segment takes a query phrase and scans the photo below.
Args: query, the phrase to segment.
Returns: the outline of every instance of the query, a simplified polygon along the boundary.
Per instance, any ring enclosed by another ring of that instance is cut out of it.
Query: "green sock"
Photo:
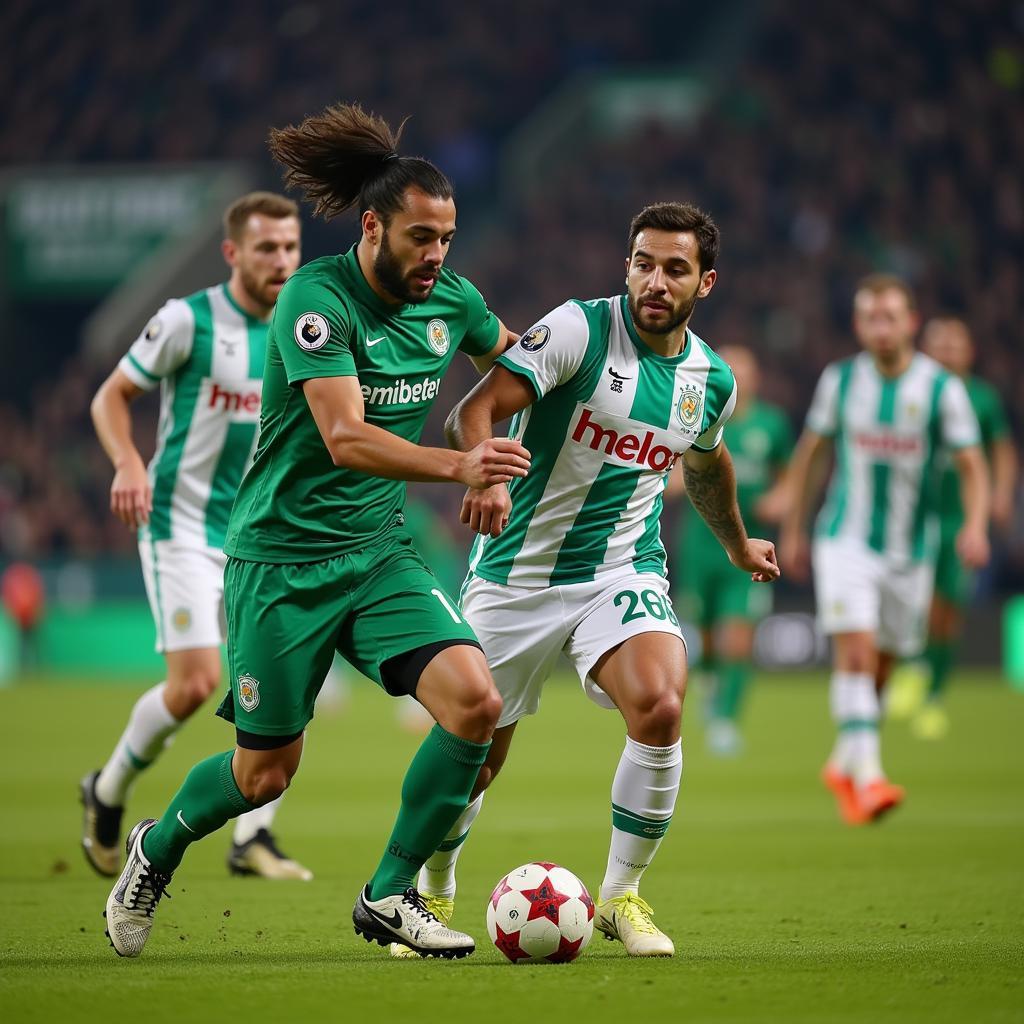
[[[927,700],[936,700],[940,698],[946,687],[953,663],[954,655],[954,644],[948,641],[932,641],[928,642],[924,655],[925,660],[929,667],[930,673],[930,683]]]
[[[172,872],[179,865],[188,846],[220,828],[229,820],[255,808],[239,790],[232,771],[233,750],[217,754],[195,765],[159,820],[144,837],[143,852],[158,870]]]
[[[751,674],[749,662],[743,661],[723,660],[719,667],[719,684],[717,688],[714,710],[715,717],[735,720],[738,716],[740,705]]]
[[[400,894],[413,885],[413,878],[427,859],[439,846],[466,806],[474,783],[492,743],[478,743],[460,738],[435,724],[414,757],[403,782],[401,808],[385,853],[370,882],[370,899]]]

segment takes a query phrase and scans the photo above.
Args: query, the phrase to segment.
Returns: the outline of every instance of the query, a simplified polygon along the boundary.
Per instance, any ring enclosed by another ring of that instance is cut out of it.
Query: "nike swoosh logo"
[[[403,921],[402,916],[396,909],[393,913],[390,918],[378,912],[367,905],[367,908],[373,916],[391,928],[396,930],[401,928]]]
[[[194,834],[196,834],[195,830],[191,829],[185,821],[180,810],[179,809],[176,816],[178,821],[189,831]]]
[[[374,339],[366,338],[365,343],[367,348],[372,347],[376,345],[381,342],[386,340],[386,336],[382,336]]]

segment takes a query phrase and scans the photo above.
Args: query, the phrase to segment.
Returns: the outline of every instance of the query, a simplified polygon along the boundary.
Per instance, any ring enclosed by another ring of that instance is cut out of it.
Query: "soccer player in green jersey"
[[[702,635],[700,665],[711,684],[705,734],[709,750],[721,756],[732,756],[740,751],[742,744],[737,722],[751,672],[755,624],[771,610],[771,589],[755,585],[748,576],[737,572],[701,517],[689,505],[683,510],[681,538],[677,546],[676,590],[682,604],[682,613],[698,624]],[[782,474],[792,449],[794,436],[784,410],[759,399],[760,369],[754,352],[744,346],[722,346],[717,351],[734,372],[737,384],[736,409],[725,427],[724,440],[734,463],[740,512],[747,527],[760,536],[771,536],[781,517],[784,499]]]
[[[955,468],[947,464],[942,467],[939,500],[940,537],[936,563],[935,586],[930,609],[928,638],[923,657],[928,672],[927,677],[915,665],[907,665],[893,677],[893,691],[886,710],[894,717],[911,717],[912,733],[923,739],[941,739],[949,730],[949,719],[941,700],[954,662],[956,646],[962,631],[964,609],[972,595],[974,578],[956,556],[955,539],[965,520]],[[959,318],[944,316],[931,319],[922,331],[922,350],[963,381],[980,427],[981,442],[989,463],[991,478],[991,519],[995,528],[1005,531],[1011,525],[1017,472],[1017,454],[1000,397],[994,386],[970,373],[975,357],[975,347],[968,326]]]
[[[398,155],[398,138],[384,121],[353,106],[337,106],[270,135],[271,152],[286,169],[286,178],[327,218],[357,205],[362,235],[348,252],[311,261],[291,278],[279,298],[269,333],[258,451],[238,494],[227,530],[225,588],[231,693],[219,712],[236,725],[236,747],[196,764],[160,819],[140,821],[128,838],[128,861],[106,904],[110,939],[120,956],[138,956],[148,938],[155,908],[188,846],[238,815],[279,797],[299,767],[305,729],[335,650],[392,695],[414,694],[437,721],[416,755],[403,782],[399,815],[377,869],[357,899],[353,913],[355,929],[369,941],[401,940],[423,956],[461,957],[475,949],[471,936],[450,930],[425,908],[412,879],[462,811],[488,751],[502,704],[473,631],[416,551],[402,523],[406,480],[453,482],[481,489],[527,474],[529,455],[518,441],[487,438],[465,453],[420,446],[417,442],[445,370],[459,350],[485,370],[512,338],[468,281],[443,267],[456,226],[452,184],[425,159]]]
[[[238,198],[225,212],[223,254],[232,271],[228,281],[163,305],[98,391],[91,406],[97,433],[115,469],[110,508],[128,527],[138,530],[143,576],[157,631],[157,648],[165,657],[168,678],[138,698],[121,737],[102,769],[86,776],[79,785],[84,812],[81,842],[88,861],[100,875],[115,876],[120,871],[121,823],[124,806],[136,777],[159,756],[176,731],[204,703],[222,679],[224,541],[232,503],[255,446],[269,318],[280,291],[300,260],[300,227],[297,204],[284,196],[258,191]],[[309,870],[282,854],[270,830],[277,802],[242,815],[237,821],[228,866],[234,872],[273,878],[311,878]],[[147,470],[132,439],[131,402],[160,386],[160,426],[156,452]]]
[[[788,473],[789,507],[780,544],[781,562],[799,578],[805,575],[808,557],[807,520],[829,452],[835,451],[835,467],[826,501],[816,521],[813,563],[819,626],[832,637],[831,709],[839,734],[821,777],[836,798],[841,818],[850,825],[861,825],[877,819],[904,801],[904,789],[889,782],[882,768],[878,725],[880,697],[896,659],[920,653],[931,592],[938,527],[933,483],[937,461],[948,449],[957,474],[966,516],[955,541],[958,556],[967,568],[981,567],[988,560],[988,479],[976,420],[962,382],[913,346],[919,320],[912,291],[900,278],[881,274],[865,278],[854,293],[853,326],[863,352],[828,366],[822,374]]]
[[[492,435],[494,424],[514,416],[509,432],[532,451],[530,476],[466,495],[461,518],[478,533],[461,599],[463,611],[478,633],[504,704],[493,746],[466,810],[420,874],[420,887],[451,913],[455,862],[486,788],[504,763],[518,720],[537,711],[545,682],[563,652],[574,666],[586,695],[604,708],[617,708],[625,720],[626,738],[611,787],[612,838],[595,914],[595,926],[634,956],[671,956],[674,941],[654,924],[652,908],[638,893],[641,877],[652,861],[672,819],[682,771],[680,724],[687,672],[685,647],[669,596],[659,525],[663,491],[673,464],[682,459],[689,496],[734,565],[760,583],[779,576],[772,543],[748,538],[737,504],[734,473],[721,431],[735,404],[735,384],[729,366],[687,326],[694,308],[715,284],[719,233],[709,215],[684,203],[659,203],[642,210],[631,222],[626,259],[627,293],[612,298],[566,302],[539,321],[450,415],[449,440],[464,451]]]

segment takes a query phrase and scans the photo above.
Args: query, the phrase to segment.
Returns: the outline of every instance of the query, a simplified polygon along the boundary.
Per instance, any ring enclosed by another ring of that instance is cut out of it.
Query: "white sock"
[[[641,876],[652,861],[671,820],[677,798],[682,770],[681,741],[667,747],[649,746],[635,741],[627,736],[625,748],[619,762],[612,786],[612,835],[606,873],[600,889],[600,899],[605,900],[630,893],[637,894]]]
[[[241,845],[252,839],[261,828],[270,831],[273,820],[283,798],[283,794],[271,802],[244,813],[235,819],[233,838],[235,843]]]
[[[484,794],[482,793],[466,807],[436,851],[421,867],[417,884],[419,891],[423,894],[453,899],[456,891],[456,881],[455,872],[457,861],[466,838],[481,809]]]
[[[830,696],[832,716],[838,727],[837,739],[829,760],[833,768],[844,774],[852,775],[858,787],[884,777],[880,759],[880,745],[878,729],[879,705],[874,678],[868,673],[834,672],[831,679]]]
[[[166,682],[162,682],[144,693],[134,705],[127,725],[110,758],[99,774],[95,789],[97,798],[107,806],[119,807],[124,805],[131,786],[138,774],[156,759],[182,723],[170,713],[164,700]]]

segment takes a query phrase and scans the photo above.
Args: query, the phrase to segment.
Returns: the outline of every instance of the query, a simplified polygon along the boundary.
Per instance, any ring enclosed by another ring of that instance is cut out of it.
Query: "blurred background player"
[[[742,743],[737,723],[751,673],[755,623],[772,609],[771,588],[757,586],[747,574],[739,573],[701,516],[686,501],[683,506],[681,536],[676,548],[675,587],[684,617],[696,623],[702,632],[699,665],[708,683],[705,721],[707,746],[712,752],[726,757],[740,752]],[[792,428],[783,409],[760,399],[760,369],[755,353],[742,345],[719,346],[718,353],[732,369],[738,386],[735,411],[725,426],[724,439],[733,461],[740,512],[748,530],[758,537],[772,537],[783,512],[784,491],[781,476],[793,446]],[[681,472],[673,475],[672,491],[684,492]]]
[[[949,717],[941,700],[952,669],[964,619],[964,611],[974,594],[975,576],[964,567],[956,553],[955,540],[965,520],[955,468],[944,457],[942,461],[939,497],[940,536],[926,647],[923,655],[924,669],[913,663],[895,672],[886,710],[892,718],[911,718],[911,731],[921,739],[941,739],[949,730]],[[922,332],[922,350],[962,380],[979,424],[981,441],[989,465],[991,480],[991,522],[1001,532],[1008,531],[1012,522],[1017,471],[1017,455],[1001,398],[993,386],[971,372],[976,352],[970,330],[962,319],[943,315],[929,320]]]
[[[139,550],[159,650],[166,660],[167,679],[143,694],[133,707],[125,729],[103,768],[86,776],[80,784],[84,815],[82,846],[91,865],[104,876],[116,876],[120,866],[120,828],[124,806],[136,776],[154,762],[174,734],[219,686],[222,677],[224,540],[232,503],[256,446],[268,322],[279,292],[300,261],[300,225],[297,205],[285,196],[255,191],[236,200],[225,212],[222,252],[231,272],[228,282],[164,304],[98,391],[91,406],[96,432],[115,469],[110,501],[113,514],[139,533]],[[232,872],[274,878],[311,879],[311,872],[281,853],[270,830],[277,802],[239,817],[227,863]],[[157,449],[147,471],[132,438],[131,402],[159,385],[162,391]]]
[[[842,818],[851,826],[874,820],[904,800],[904,790],[887,781],[882,766],[878,725],[880,696],[896,658],[914,656],[922,650],[927,609],[931,597],[938,523],[934,490],[935,468],[946,447],[958,476],[965,518],[956,538],[956,552],[966,567],[977,568],[988,562],[988,481],[976,420],[962,382],[912,346],[919,319],[913,294],[900,277],[878,274],[861,280],[853,300],[853,328],[864,352],[827,366],[820,379],[789,471],[790,504],[781,545],[780,563],[800,576],[806,572],[808,547],[805,523],[816,495],[821,463],[834,449],[836,462],[825,504],[817,518],[813,554],[815,594],[820,628],[832,637],[831,709],[839,734],[822,779],[835,795]]]

